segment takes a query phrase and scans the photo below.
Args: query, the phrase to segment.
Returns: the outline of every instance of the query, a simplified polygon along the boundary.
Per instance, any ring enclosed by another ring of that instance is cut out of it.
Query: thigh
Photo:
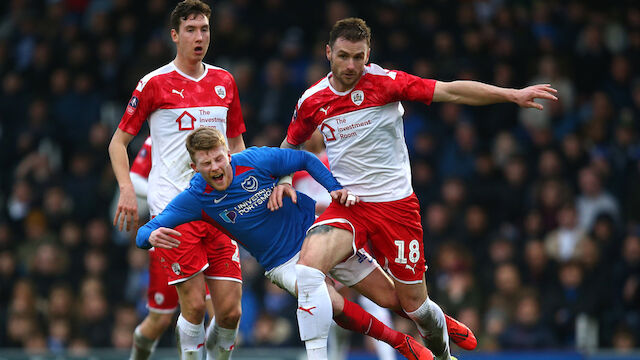
[[[209,266],[202,239],[207,235],[208,229],[198,222],[190,222],[175,227],[175,230],[181,233],[181,237],[177,237],[181,244],[176,248],[168,249],[155,248],[160,258],[163,268],[168,279],[168,283],[172,285],[185,281],[203,271]]]
[[[172,314],[178,308],[178,297],[177,292],[174,286],[168,284],[168,280],[167,275],[161,264],[161,256],[153,249],[149,251],[149,284],[147,292],[147,304],[150,312],[159,313],[163,314],[164,313]]]
[[[357,205],[347,208],[334,201],[316,221],[309,229],[301,249],[299,263],[319,269],[325,273],[342,261],[356,254],[356,250],[359,249],[358,242],[366,242],[366,229],[362,227],[357,215],[353,208],[358,206]]]
[[[400,303],[393,280],[379,267],[378,267],[363,279],[351,287],[352,288],[381,307],[393,310],[401,310]]]
[[[240,283],[242,282],[241,267],[239,253],[239,249],[237,243],[228,236],[212,225],[204,222],[203,223],[207,228],[207,235],[204,241],[204,246],[206,253],[209,266],[204,272],[206,279],[235,281]]]
[[[229,313],[240,309],[241,305],[242,287],[242,283],[240,282],[228,280],[207,279],[207,285],[210,291],[212,303],[217,316],[223,317]]]

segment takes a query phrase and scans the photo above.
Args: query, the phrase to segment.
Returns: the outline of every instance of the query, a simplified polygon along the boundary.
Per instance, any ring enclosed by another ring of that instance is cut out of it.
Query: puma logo
[[[311,311],[311,310],[317,308],[314,306],[309,308],[305,308],[301,306],[300,307],[299,305],[298,310],[301,310],[310,314],[310,315],[314,315]]]
[[[319,111],[324,112],[325,116],[327,115],[328,109],[331,107],[329,106],[325,107],[327,108],[320,108]]]
[[[416,264],[414,264],[413,267],[409,265],[405,265],[405,268],[411,270],[414,275],[415,273],[415,268]]]
[[[179,91],[178,91],[174,89],[172,89],[172,93],[174,93],[180,95],[184,100],[184,97],[182,93],[183,93],[184,89],[182,89]]]

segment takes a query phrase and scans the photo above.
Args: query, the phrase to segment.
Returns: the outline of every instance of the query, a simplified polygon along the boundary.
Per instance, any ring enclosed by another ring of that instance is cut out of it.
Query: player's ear
[[[190,165],[192,169],[196,172],[198,172],[197,168],[195,163],[191,162]]]
[[[371,48],[369,47],[367,47],[367,50],[365,56],[365,64],[368,64],[369,63],[369,59],[371,51]]]
[[[325,49],[326,53],[327,60],[331,61],[331,52],[332,50],[330,45],[328,44],[327,44]]]
[[[179,36],[177,30],[172,28],[170,32],[171,37],[173,42],[176,43],[178,42],[178,38]]]

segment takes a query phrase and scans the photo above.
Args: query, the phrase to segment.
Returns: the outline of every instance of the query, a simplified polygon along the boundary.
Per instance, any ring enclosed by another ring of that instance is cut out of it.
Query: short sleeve
[[[145,84],[144,80],[140,80],[129,101],[118,127],[123,131],[136,136],[142,125],[154,108],[154,91],[153,84],[150,82]]]

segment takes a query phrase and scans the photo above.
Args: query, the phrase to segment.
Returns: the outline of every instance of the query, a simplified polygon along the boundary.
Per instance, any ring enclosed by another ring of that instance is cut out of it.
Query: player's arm
[[[114,226],[117,226],[119,230],[122,230],[125,219],[127,219],[127,223],[126,230],[129,231],[132,227],[135,229],[138,223],[138,215],[136,194],[129,173],[129,160],[127,151],[127,147],[134,136],[118,128],[115,132],[109,145],[109,153],[113,170],[119,186],[120,192],[118,203],[114,219]]]
[[[354,196],[349,194],[347,190],[343,188],[326,167],[314,154],[306,151],[294,151],[290,149],[268,149],[274,154],[269,156],[273,173],[277,176],[282,174],[286,174],[298,171],[305,170],[319,183],[328,190],[333,198],[348,206],[352,205],[359,200]],[[268,206],[270,210],[276,210],[282,206],[281,198],[274,203],[269,202]],[[285,191],[285,195],[289,195],[291,191],[295,193],[295,189]]]
[[[181,224],[201,219],[200,210],[202,207],[194,196],[185,190],[173,199],[165,209],[161,213],[139,229],[136,236],[136,244],[139,248],[148,249],[153,246],[167,249],[179,246],[180,241],[172,236],[181,237],[180,233],[172,229]]]
[[[294,145],[288,142],[288,138],[286,137],[285,137],[280,146],[280,148],[287,149],[301,150],[303,145],[302,143],[298,145]]]
[[[228,138],[229,147],[230,153],[237,153],[242,151],[246,149],[242,134],[232,138]]]
[[[475,81],[466,81],[461,80],[449,82],[436,81],[433,97],[433,101],[438,102],[450,102],[469,105],[484,105],[497,103],[510,102],[517,103],[520,107],[529,108],[543,109],[543,105],[534,102],[535,99],[557,100],[557,90],[553,88],[548,84],[542,84],[530,86],[522,89],[515,89],[503,88]]]

